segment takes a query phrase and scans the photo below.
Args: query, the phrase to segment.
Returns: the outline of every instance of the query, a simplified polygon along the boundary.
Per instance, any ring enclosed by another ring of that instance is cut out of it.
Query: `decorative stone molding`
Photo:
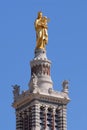
[[[31,69],[31,75],[32,77],[33,73],[37,75],[49,75],[50,77],[50,65],[48,63],[44,64],[40,63],[42,64],[36,65],[34,65]]]

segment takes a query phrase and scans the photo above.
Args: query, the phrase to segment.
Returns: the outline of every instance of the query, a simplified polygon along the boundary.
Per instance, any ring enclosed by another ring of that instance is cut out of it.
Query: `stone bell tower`
[[[42,12],[39,12],[38,15],[37,19],[35,20],[36,40],[36,47],[34,53],[34,57],[32,61],[30,62],[31,72],[31,77],[29,83],[29,88],[28,90],[21,93],[20,92],[20,88],[18,85],[14,85],[13,88],[14,88],[13,92],[14,96],[14,100],[13,104],[12,104],[15,109],[16,113],[16,130],[67,130],[67,105],[70,100],[68,94],[68,81],[66,80],[63,81],[62,85],[63,87],[61,92],[55,91],[53,88],[53,83],[51,77],[50,71],[51,67],[51,62],[52,61],[48,60],[46,53],[46,45],[48,41],[48,37],[47,28],[48,30],[47,23],[50,21],[47,18],[42,16]]]

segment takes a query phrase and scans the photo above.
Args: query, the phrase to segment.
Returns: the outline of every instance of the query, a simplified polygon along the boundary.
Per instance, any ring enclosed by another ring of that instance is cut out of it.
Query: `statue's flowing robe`
[[[36,48],[39,48],[37,49],[41,48],[41,49],[45,48],[45,44],[46,45],[48,41],[48,37],[47,28],[46,28],[40,25],[42,24],[40,22],[38,18],[35,22],[36,36]]]

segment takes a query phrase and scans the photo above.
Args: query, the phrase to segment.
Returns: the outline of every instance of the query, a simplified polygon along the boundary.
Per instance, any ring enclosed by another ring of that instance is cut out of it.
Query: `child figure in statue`
[[[45,46],[48,42],[48,31],[47,33],[48,28],[47,24],[49,20],[47,17],[43,17],[42,14],[42,12],[38,12],[38,16],[36,20],[35,19],[35,23],[36,37],[36,49],[45,49]]]

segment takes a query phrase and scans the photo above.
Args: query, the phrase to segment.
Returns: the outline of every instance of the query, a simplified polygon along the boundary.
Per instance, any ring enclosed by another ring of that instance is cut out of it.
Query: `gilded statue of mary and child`
[[[38,12],[38,16],[36,20],[35,21],[34,26],[35,24],[36,36],[36,49],[45,49],[45,47],[48,42],[48,33],[47,30],[48,32],[48,28],[47,24],[49,20],[48,18],[44,16],[43,18],[42,13],[43,12]]]

